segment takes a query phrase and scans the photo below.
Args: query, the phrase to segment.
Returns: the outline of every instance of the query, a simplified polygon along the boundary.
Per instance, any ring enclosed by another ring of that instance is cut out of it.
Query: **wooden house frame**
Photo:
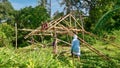
[[[85,31],[86,30],[82,27],[84,26],[77,21],[79,20],[75,20],[77,19],[70,13],[71,14],[68,14],[55,20],[50,21],[50,22],[45,23],[41,26],[35,29],[36,30],[27,29],[23,29],[21,30],[31,31],[29,34],[24,37],[25,39],[31,36],[35,35],[39,35],[46,36],[46,35],[51,36],[56,40],[58,40],[65,43],[66,44],[71,45],[69,42],[61,40],[62,39],[57,38],[58,33],[59,34],[63,34],[61,35],[66,34],[73,37],[74,34],[78,35],[76,34],[81,33],[84,37],[84,34],[88,34],[94,36],[92,33]],[[84,46],[85,46],[89,49],[94,52],[98,55],[102,57],[104,59],[109,60],[109,58],[101,52],[100,51],[96,49],[85,41],[85,40],[79,37],[78,38],[83,44],[84,42]],[[57,41],[55,45],[56,47],[57,45]],[[82,23],[82,20],[81,21]]]

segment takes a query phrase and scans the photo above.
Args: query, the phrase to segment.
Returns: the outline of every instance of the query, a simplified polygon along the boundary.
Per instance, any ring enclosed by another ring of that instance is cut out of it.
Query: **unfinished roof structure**
[[[47,36],[45,35],[49,36],[47,35],[51,36],[57,40],[65,43],[69,45],[71,45],[69,42],[61,40],[62,39],[57,38],[57,35],[62,34],[60,35],[64,35],[65,34],[73,37],[74,34],[76,34],[76,35],[81,33],[81,34],[85,35],[84,34],[94,35],[92,33],[85,31],[85,30],[82,25],[82,23],[79,23],[77,19],[76,21],[76,19],[71,13],[69,14],[68,14],[55,20],[53,20],[49,22],[42,24],[43,25],[39,27],[34,30],[27,30],[32,32],[29,33],[29,34],[24,37],[25,39],[31,36],[36,35],[38,35]],[[107,60],[110,59],[98,50],[94,48],[94,47],[89,44],[83,39],[78,36],[79,40],[83,43],[84,43],[84,47],[85,46],[89,49],[94,52],[98,55],[102,57],[102,58]],[[80,21],[82,22],[82,18]]]

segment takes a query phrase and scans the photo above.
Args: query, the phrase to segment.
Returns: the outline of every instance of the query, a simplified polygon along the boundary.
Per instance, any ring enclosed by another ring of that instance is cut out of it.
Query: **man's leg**
[[[71,52],[73,62],[74,64],[74,54]]]
[[[80,60],[80,56],[77,56],[78,60],[79,62]]]

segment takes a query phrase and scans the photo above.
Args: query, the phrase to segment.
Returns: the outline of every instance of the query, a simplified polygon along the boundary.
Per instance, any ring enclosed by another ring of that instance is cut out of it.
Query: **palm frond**
[[[116,8],[112,10],[109,11],[102,16],[99,20],[95,27],[95,31],[102,30],[104,27],[105,29],[105,24],[107,20],[111,18],[114,14],[115,13],[119,10],[120,10],[120,7],[119,7],[117,8]]]

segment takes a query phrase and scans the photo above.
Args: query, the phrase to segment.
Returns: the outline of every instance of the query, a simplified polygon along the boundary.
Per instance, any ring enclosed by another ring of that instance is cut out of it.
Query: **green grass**
[[[96,44],[95,42],[92,46],[96,48],[98,50],[103,53],[108,57],[110,58],[110,61],[105,60],[101,57],[97,55],[96,54],[85,47],[81,45],[81,52],[80,61],[77,60],[77,58],[75,58],[75,62],[73,65],[73,58],[71,57],[70,50],[70,46],[66,47],[65,45],[64,47],[60,46],[58,48],[58,54],[56,55],[55,56],[52,52],[52,46],[50,46],[43,48],[40,46],[32,45],[27,47],[15,49],[11,48],[3,47],[0,48],[0,68],[120,68],[120,48],[116,46],[120,46],[119,45],[113,46],[110,41],[110,43],[106,43],[98,40],[95,40]],[[117,38],[113,43],[115,43],[120,44],[120,43]],[[118,36],[118,37],[120,36],[116,35],[114,36]]]
[[[120,57],[120,52],[119,48],[117,48],[111,45],[107,45],[99,46],[100,45],[96,44],[95,48],[107,55],[111,60],[112,61],[108,61],[104,60],[99,56],[92,52],[88,49],[85,47],[81,47],[81,55],[82,53],[80,62],[79,62],[76,57],[75,59],[75,63],[73,64],[72,58],[70,54],[70,47],[63,47],[59,46],[58,51],[58,55],[53,55],[52,51],[52,47],[41,48],[41,47],[35,49],[30,47],[20,48],[16,50],[14,49],[4,48],[6,47],[0,48],[0,68],[7,68],[5,67],[10,68],[119,68],[120,66],[120,60],[119,55]]]

